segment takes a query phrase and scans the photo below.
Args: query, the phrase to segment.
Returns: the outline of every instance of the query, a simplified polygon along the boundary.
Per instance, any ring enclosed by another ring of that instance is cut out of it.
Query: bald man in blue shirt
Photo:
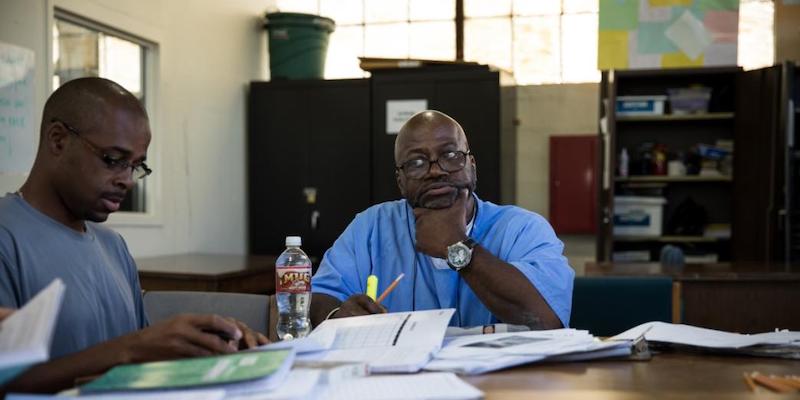
[[[562,254],[563,246],[544,217],[514,206],[501,206],[481,200],[474,192],[477,180],[475,157],[471,154],[464,130],[455,120],[440,112],[430,110],[416,114],[402,128],[395,142],[396,180],[404,199],[376,205],[359,214],[327,252],[312,282],[312,322],[316,325],[327,319],[375,313],[450,308],[457,309],[450,324],[461,327],[484,325],[499,322],[526,325],[536,330],[568,327],[574,272]],[[372,274],[379,277],[379,293],[401,273],[406,274],[396,288],[380,305],[364,295],[367,277]]]

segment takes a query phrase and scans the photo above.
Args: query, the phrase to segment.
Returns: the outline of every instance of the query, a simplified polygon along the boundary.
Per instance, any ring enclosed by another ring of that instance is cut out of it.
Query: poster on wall
[[[426,110],[428,106],[427,99],[415,99],[411,100],[388,100],[386,103],[386,133],[390,135],[398,134],[401,128],[407,120],[417,113]]]
[[[739,0],[600,0],[598,46],[598,68],[602,70],[615,69],[630,69],[737,65],[737,49]]]
[[[33,119],[34,95],[33,79],[34,73],[34,52],[28,49],[0,42],[0,174],[23,174],[29,172],[33,162],[36,130]]]

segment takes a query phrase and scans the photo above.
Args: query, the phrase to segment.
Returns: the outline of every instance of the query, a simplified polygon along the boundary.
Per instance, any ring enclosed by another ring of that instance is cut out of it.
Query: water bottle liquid
[[[309,311],[311,296],[311,283],[312,265],[310,259],[300,248],[302,238],[295,236],[287,236],[286,241],[286,250],[276,259],[276,296],[279,315],[276,329],[279,337],[283,340],[305,337],[310,331]]]
[[[626,148],[622,148],[619,160],[619,177],[629,177],[629,156]]]

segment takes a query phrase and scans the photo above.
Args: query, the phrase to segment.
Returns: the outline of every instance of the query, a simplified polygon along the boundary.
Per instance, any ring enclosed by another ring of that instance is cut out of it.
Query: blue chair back
[[[574,282],[572,312],[569,327],[587,330],[597,336],[613,336],[633,327],[649,321],[672,322],[672,278],[668,277],[576,277]]]

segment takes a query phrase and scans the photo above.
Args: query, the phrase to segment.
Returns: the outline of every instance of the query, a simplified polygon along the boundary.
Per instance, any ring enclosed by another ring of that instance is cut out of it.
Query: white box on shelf
[[[719,262],[719,258],[718,254],[714,253],[708,253],[704,254],[686,254],[684,260],[686,264],[695,263],[715,263]]]
[[[659,95],[654,95],[650,96],[619,96],[616,100],[616,116],[643,116],[664,115],[665,103],[667,100],[667,96]]]
[[[617,262],[650,262],[650,250],[630,250],[628,251],[614,251],[612,254],[612,261]]]
[[[662,235],[662,222],[663,208],[666,203],[666,199],[662,197],[617,196],[616,196],[614,198],[614,221],[613,234],[616,236],[649,236],[656,237]]]

